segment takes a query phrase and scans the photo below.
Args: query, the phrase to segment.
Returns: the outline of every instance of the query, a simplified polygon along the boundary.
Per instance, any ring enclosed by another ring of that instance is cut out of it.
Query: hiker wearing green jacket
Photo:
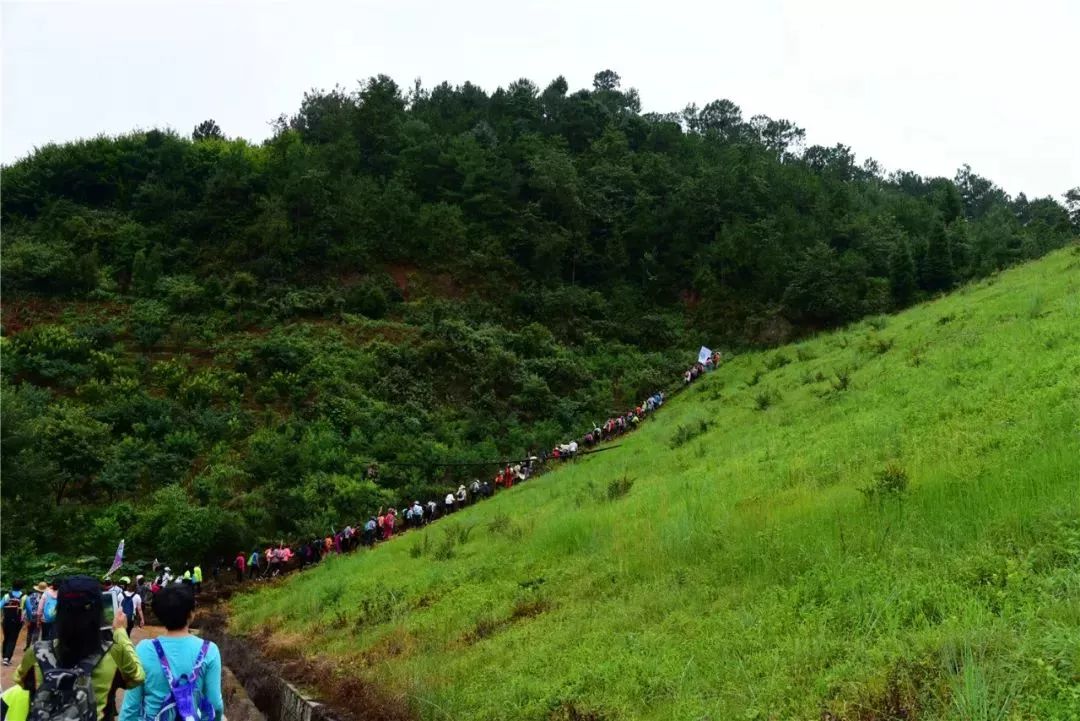
[[[112,628],[102,627],[104,616],[101,583],[87,576],[74,576],[60,584],[53,641],[39,641],[33,648],[35,653],[25,653],[14,677],[14,683],[34,693],[43,685],[42,663],[55,668],[74,668],[87,661],[93,661],[91,679],[96,707],[96,719],[110,721],[116,716],[113,694],[114,682],[119,676],[119,687],[129,689],[139,686],[145,679],[145,673],[125,629],[127,620],[122,611],[115,612]]]

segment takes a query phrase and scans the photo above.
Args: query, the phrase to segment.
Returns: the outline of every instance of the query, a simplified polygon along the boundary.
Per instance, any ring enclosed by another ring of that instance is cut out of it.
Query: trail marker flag
[[[122,539],[119,544],[112,564],[106,576],[107,577],[120,568],[123,562],[124,544],[124,540]]]
[[[698,362],[703,364],[707,362],[712,355],[712,351],[708,348],[704,346],[702,346],[699,351],[698,358]]]

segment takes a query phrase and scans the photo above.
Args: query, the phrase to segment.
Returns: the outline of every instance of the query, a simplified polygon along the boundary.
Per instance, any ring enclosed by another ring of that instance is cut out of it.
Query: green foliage
[[[669,444],[671,448],[677,448],[682,446],[701,435],[705,434],[709,429],[712,423],[707,419],[700,419],[695,423],[684,425],[678,427]]]
[[[632,488],[635,481],[628,476],[626,475],[610,480],[607,486],[606,496],[609,501],[617,500],[627,495]]]
[[[168,326],[169,312],[168,308],[159,301],[151,300],[141,300],[134,303],[131,308],[131,318],[130,322],[131,332],[139,347],[145,350],[151,348],[164,336]]]
[[[888,499],[901,499],[907,494],[909,485],[909,477],[906,469],[899,461],[893,460],[875,474],[872,482],[860,488],[860,492],[870,501],[882,501]]]
[[[754,405],[757,410],[762,411],[766,410],[780,400],[780,396],[778,392],[773,389],[763,389],[754,394]]]
[[[793,361],[789,356],[781,352],[779,352],[766,359],[765,365],[768,370],[776,370],[789,364]]]
[[[377,284],[369,280],[359,284],[349,289],[345,297],[345,308],[352,312],[358,313],[368,318],[379,319],[385,316],[389,307],[389,300],[385,291]]]

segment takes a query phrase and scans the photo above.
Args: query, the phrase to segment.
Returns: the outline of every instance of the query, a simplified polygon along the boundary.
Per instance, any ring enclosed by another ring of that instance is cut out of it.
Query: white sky
[[[185,133],[204,118],[215,118],[227,134],[262,141],[276,115],[296,112],[305,89],[341,84],[351,89],[358,79],[385,72],[406,88],[419,76],[425,85],[470,80],[489,90],[526,76],[543,88],[554,76],[565,74],[572,90],[588,86],[595,71],[610,67],[640,91],[645,111],[671,111],[725,97],[741,106],[745,117],[758,113],[791,119],[808,131],[808,143],[852,145],[860,160],[872,155],[887,168],[951,177],[965,161],[1013,194],[1058,195],[1080,183],[1080,0],[705,0],[698,2],[471,0],[398,0],[338,2],[138,2],[3,2],[1,157],[7,164],[46,142],[167,125]]]

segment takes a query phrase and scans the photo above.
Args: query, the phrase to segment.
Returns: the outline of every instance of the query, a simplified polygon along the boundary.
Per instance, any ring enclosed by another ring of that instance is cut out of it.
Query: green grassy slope
[[[370,553],[341,558],[231,603],[233,629],[243,634],[272,628],[279,646],[297,643],[299,653],[336,657],[342,676],[362,676],[397,693],[422,718],[804,719],[1080,719],[1080,253],[1073,247],[891,318],[876,319],[778,351],[739,357],[669,404],[617,450],[592,456]],[[874,494],[861,491],[906,476],[907,490]],[[623,477],[633,485],[620,496]]]

